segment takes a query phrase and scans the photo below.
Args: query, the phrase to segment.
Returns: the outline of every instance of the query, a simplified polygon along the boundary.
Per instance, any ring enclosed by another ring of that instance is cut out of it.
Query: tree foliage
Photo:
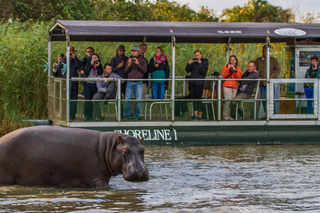
[[[34,21],[50,21],[58,19],[73,20],[110,20],[114,21],[118,20],[125,21],[212,21],[210,22],[219,20],[214,13],[214,11],[202,6],[198,13],[190,9],[186,3],[182,5],[174,1],[162,0],[156,0],[155,2],[151,2],[148,0],[84,0],[19,0],[15,1],[7,0],[0,0],[4,1],[0,10],[0,18],[3,22],[9,19],[16,20],[22,22],[31,20]]]
[[[94,1],[88,0],[18,0],[14,1],[10,0],[1,0],[1,4],[2,6],[0,10],[0,19],[3,22],[9,19],[16,20],[21,22],[30,21],[28,20],[37,21],[50,21],[54,19],[84,20],[87,20],[93,17],[93,7]]]
[[[243,7],[237,6],[230,8],[232,9],[227,9],[223,10],[222,17],[222,21],[229,22],[291,22],[294,18],[293,14],[290,9],[283,9],[279,6],[275,6],[270,4],[266,1],[262,0],[249,0]]]

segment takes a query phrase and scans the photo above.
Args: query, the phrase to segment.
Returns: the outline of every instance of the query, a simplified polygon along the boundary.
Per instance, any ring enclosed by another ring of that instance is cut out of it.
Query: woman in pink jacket
[[[229,62],[222,70],[221,76],[225,79],[240,79],[242,74],[240,67],[238,67],[238,60],[236,56],[232,54],[229,58]],[[238,81],[236,80],[225,80],[223,84],[223,89],[224,99],[231,99],[236,96],[238,87]],[[234,120],[234,119],[230,117],[230,101],[225,101],[223,105],[223,119],[226,120]]]

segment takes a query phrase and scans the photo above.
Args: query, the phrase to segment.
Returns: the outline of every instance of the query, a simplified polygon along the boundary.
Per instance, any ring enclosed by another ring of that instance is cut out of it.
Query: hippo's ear
[[[119,134],[118,139],[118,145],[123,143],[124,140],[121,134],[120,136]]]
[[[144,142],[144,137],[142,136],[140,140],[142,145]]]

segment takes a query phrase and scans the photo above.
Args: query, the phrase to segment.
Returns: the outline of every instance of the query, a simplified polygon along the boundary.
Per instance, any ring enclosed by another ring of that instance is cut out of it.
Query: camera
[[[193,58],[194,61],[198,61],[200,59],[196,58]]]
[[[316,67],[315,64],[311,64],[311,67],[314,68]]]
[[[237,70],[234,70],[234,65],[230,64],[230,68],[229,69],[230,73],[235,72],[237,72]]]
[[[99,64],[99,60],[95,60],[94,63],[95,64]]]
[[[132,62],[136,61],[136,59],[134,58],[132,58]]]
[[[220,73],[216,71],[212,71],[211,76],[214,78],[219,78],[220,77]]]
[[[70,56],[72,56],[72,53],[70,53]]]

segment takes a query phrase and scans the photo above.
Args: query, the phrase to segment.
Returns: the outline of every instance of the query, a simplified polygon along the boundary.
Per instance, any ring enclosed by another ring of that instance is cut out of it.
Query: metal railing
[[[260,109],[264,100],[267,104],[266,107],[267,111],[265,113],[268,115],[265,120],[274,119],[315,119],[320,120],[319,112],[320,108],[319,99],[319,79],[270,79],[269,84],[269,96],[265,99],[261,99],[255,94],[255,99],[241,100],[234,100],[238,101],[260,103]],[[212,105],[211,109],[217,109],[217,112],[212,112],[215,116],[217,121],[221,121],[222,106],[225,101],[231,101],[222,98],[222,85],[224,81],[234,80],[239,81],[266,81],[266,79],[224,79],[216,78],[194,79],[187,79],[180,77],[176,77],[174,83],[176,84],[175,87],[176,94],[173,94],[168,91],[168,99],[152,99],[148,98],[140,100],[131,99],[132,102],[140,101],[145,108],[147,103],[151,103],[155,102],[159,103],[170,104],[171,112],[174,112],[175,106],[175,101],[187,102],[200,101]],[[67,100],[66,89],[66,79],[49,77],[48,82],[48,107],[49,119],[60,125],[66,125],[70,122],[67,114],[67,101],[81,103],[92,100]],[[285,84],[298,84],[309,83],[313,84],[314,92],[313,98],[305,98],[302,91],[293,97],[286,97],[276,98],[274,96],[274,89],[276,85]],[[209,81],[211,85],[208,90],[212,90],[212,95],[204,97],[203,99],[191,99],[185,100],[176,98],[186,94],[187,89],[186,82],[189,81]],[[121,103],[127,101],[121,97],[121,81],[146,81],[146,79],[120,79],[98,78],[73,78],[69,81],[117,81],[117,95],[116,99],[107,100],[115,102],[117,111],[115,121],[121,122]],[[276,102],[286,103],[290,103],[294,110],[290,113],[279,113],[274,111]],[[313,114],[308,114],[304,113],[303,110],[306,101],[313,101]],[[174,114],[166,113],[168,117],[167,121],[178,121]],[[148,79],[150,82],[164,79]],[[164,80],[172,82],[172,79],[166,79]],[[102,102],[103,100],[93,100]],[[145,117],[148,113],[144,113]],[[143,113],[145,109],[140,112]]]

